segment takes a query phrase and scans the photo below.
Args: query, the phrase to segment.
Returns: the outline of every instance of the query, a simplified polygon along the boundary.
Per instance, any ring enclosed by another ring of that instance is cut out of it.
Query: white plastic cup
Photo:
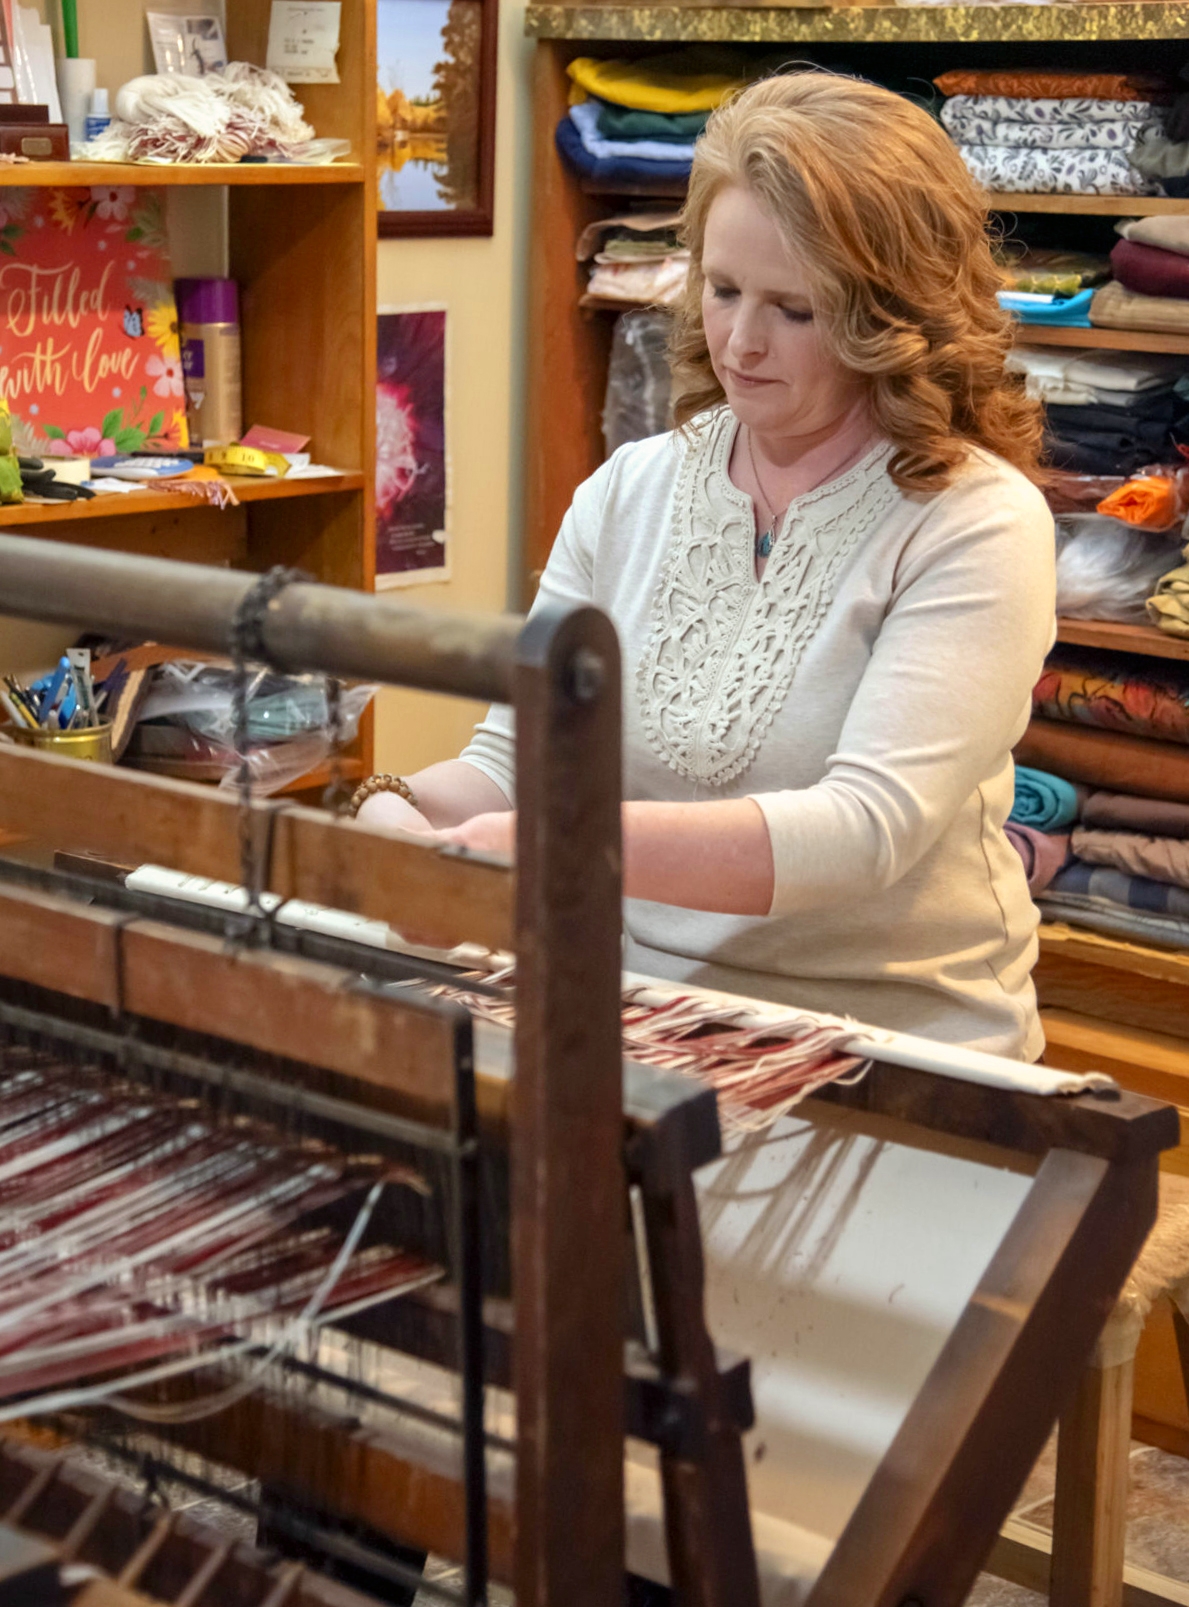
[[[81,143],[85,138],[86,119],[90,109],[92,95],[96,87],[96,61],[92,58],[58,58],[56,65],[60,100],[64,119],[68,126],[71,143]]]

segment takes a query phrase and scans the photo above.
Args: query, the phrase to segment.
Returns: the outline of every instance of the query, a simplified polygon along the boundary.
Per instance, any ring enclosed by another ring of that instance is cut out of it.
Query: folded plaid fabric
[[[1045,893],[1036,897],[1035,901],[1045,921],[1063,921],[1112,937],[1141,942],[1153,946],[1181,949],[1189,948],[1189,920],[1146,914],[1120,906],[1074,897],[1065,898]]]
[[[1120,870],[1088,863],[1075,858],[1055,876],[1047,891],[1054,897],[1086,901],[1109,908],[1130,910],[1147,915],[1170,917],[1189,922],[1189,890],[1144,876],[1130,875]]]

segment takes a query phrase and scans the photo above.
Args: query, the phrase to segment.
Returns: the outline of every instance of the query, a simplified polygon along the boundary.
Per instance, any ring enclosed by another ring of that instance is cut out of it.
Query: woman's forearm
[[[747,798],[720,802],[692,803],[630,802],[623,805],[624,887],[627,896],[704,911],[751,916],[767,915],[771,903],[774,883],[773,857],[765,817],[753,800]]]
[[[507,812],[512,806],[498,785],[475,766],[463,760],[450,760],[435,764],[404,778],[415,795],[420,812],[437,830],[457,826],[480,814]]]

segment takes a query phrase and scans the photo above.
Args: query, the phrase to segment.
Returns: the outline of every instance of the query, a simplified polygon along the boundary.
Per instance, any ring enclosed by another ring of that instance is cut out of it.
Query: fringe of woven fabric
[[[854,1023],[828,1023],[792,1012],[773,1022],[750,1022],[745,1004],[736,1011],[696,993],[651,995],[647,987],[630,987],[623,993],[622,1038],[625,1058],[693,1078],[716,1091],[724,1132],[753,1135],[764,1132],[815,1091],[829,1083],[860,1080],[871,1062],[842,1048],[855,1032]],[[515,1023],[514,993],[498,999],[454,984],[439,984],[431,991],[463,1005],[473,1017],[510,1029]]]

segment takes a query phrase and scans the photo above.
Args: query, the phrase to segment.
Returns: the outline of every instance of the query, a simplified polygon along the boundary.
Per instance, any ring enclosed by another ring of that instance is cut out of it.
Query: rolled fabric
[[[1159,837],[1126,830],[1107,830],[1074,826],[1070,845],[1075,855],[1086,863],[1109,867],[1131,876],[1143,877],[1189,889],[1189,843],[1182,838]]]
[[[1169,296],[1156,296],[1136,293],[1115,280],[1094,291],[1090,312],[1091,326],[1182,333],[1189,332],[1189,302]]]
[[[1189,298],[1189,256],[1123,238],[1110,252],[1110,261],[1116,278],[1126,289],[1149,296]]]
[[[1045,922],[1063,922],[1108,936],[1151,946],[1180,950],[1189,947],[1189,920],[1150,914],[1107,901],[1077,895],[1055,896],[1050,888],[1035,898]]]
[[[1083,826],[1109,832],[1133,832],[1161,838],[1189,840],[1189,804],[1181,802],[1102,790],[1092,790],[1083,803],[1081,819]]]
[[[1015,774],[1015,797],[1009,820],[1013,824],[1031,827],[1040,832],[1058,832],[1078,818],[1079,809],[1079,790],[1062,776],[1016,764]]]
[[[1034,717],[1015,750],[1016,764],[1055,772],[1081,785],[1150,798],[1182,801],[1189,796],[1189,750],[1176,744]]]
[[[1070,846],[1069,834],[1048,833],[1009,821],[1005,827],[1005,833],[1019,854],[1023,863],[1030,893],[1034,895],[1044,891],[1067,860]]]

